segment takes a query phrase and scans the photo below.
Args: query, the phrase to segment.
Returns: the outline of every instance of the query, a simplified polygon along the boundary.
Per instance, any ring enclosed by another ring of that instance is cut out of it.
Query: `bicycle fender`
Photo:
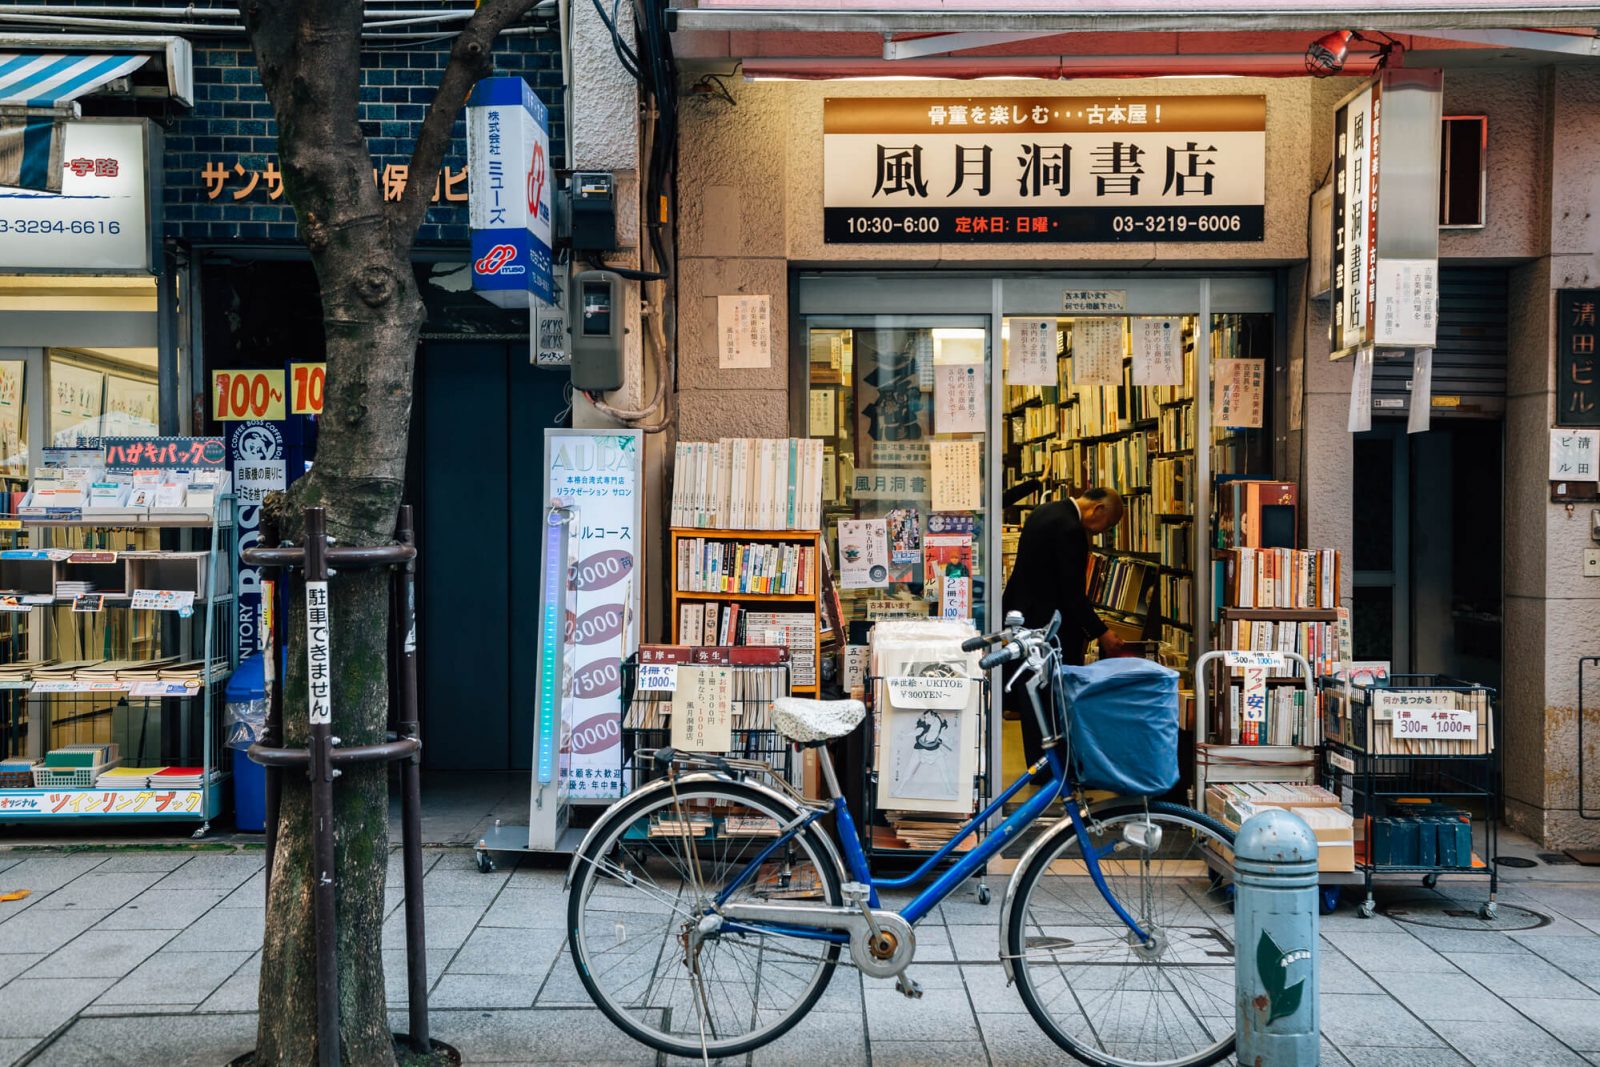
[[[590,843],[609,831],[624,816],[624,812],[635,798],[648,795],[653,791],[671,791],[669,781],[662,779],[630,794],[610,806],[589,830],[570,861],[562,887],[564,892],[569,890],[578,866]],[[756,792],[780,809],[791,813],[791,818],[798,817],[803,810],[791,799],[773,788],[750,780],[738,781],[725,775],[708,772],[698,772],[679,776],[676,781],[681,785],[709,782],[737,785]],[[846,882],[846,868],[831,835],[820,829],[818,834],[828,859],[842,880]]]
[[[1008,985],[1015,983],[1014,963],[1010,956],[1004,952],[1005,931],[1009,928],[1009,921],[1017,887],[1021,880],[1018,875],[1027,870],[1037,854],[1065,834],[1073,831],[1073,824],[1070,818],[1063,817],[1032,844],[1014,867],[1001,903],[999,929],[1002,945],[1001,957]],[[1090,805],[1088,809],[1090,817],[1109,809],[1126,806],[1133,802],[1125,797],[1113,797]],[[1070,795],[1066,799],[1068,803],[1074,802]]]

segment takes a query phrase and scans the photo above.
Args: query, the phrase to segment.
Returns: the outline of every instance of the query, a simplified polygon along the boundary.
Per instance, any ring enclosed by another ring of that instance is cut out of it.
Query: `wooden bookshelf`
[[[704,644],[703,640],[686,640],[690,635],[681,632],[682,605],[737,604],[746,612],[776,611],[809,613],[811,620],[812,682],[804,685],[796,678],[791,687],[794,694],[816,696],[820,691],[823,631],[821,627],[821,532],[813,530],[744,530],[671,527],[669,562],[672,574],[669,622],[675,644]],[[709,541],[794,546],[811,549],[811,562],[805,574],[810,592],[801,594],[782,594],[723,591],[694,591],[681,588],[680,543],[696,541]]]

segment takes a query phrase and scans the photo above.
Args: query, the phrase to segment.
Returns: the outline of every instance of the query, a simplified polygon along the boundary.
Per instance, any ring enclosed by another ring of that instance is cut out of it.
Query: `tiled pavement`
[[[0,851],[0,891],[30,889],[28,899],[0,905],[0,1065],[220,1065],[253,1045],[262,890],[261,851],[138,851]],[[1600,1065],[1600,871],[1542,864],[1531,871],[1508,871],[1500,899],[1551,917],[1543,928],[1513,933],[1441,930],[1386,918],[1360,919],[1348,908],[1323,919],[1321,1006],[1325,1034],[1322,1063],[1331,1067],[1554,1067]],[[611,1027],[587,1001],[564,950],[561,871],[532,865],[481,875],[465,849],[436,849],[427,853],[428,949],[434,1034],[459,1047],[468,1063],[654,1064],[658,1059]],[[1071,1062],[1039,1033],[996,962],[998,906],[981,907],[966,893],[945,903],[919,928],[919,953],[912,972],[928,992],[920,1002],[898,996],[889,981],[865,980],[843,965],[814,1013],[790,1034],[752,1056],[751,1065],[1065,1064]],[[400,894],[391,888],[384,955],[393,1007],[402,1010],[404,957]],[[1482,893],[1477,883],[1451,892],[1464,898]],[[399,883],[396,856],[389,884]]]

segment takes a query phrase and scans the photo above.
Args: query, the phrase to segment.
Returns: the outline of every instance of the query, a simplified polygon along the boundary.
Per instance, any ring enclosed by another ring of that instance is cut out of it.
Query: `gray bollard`
[[[1317,843],[1311,828],[1298,816],[1284,810],[1267,810],[1246,820],[1235,840],[1236,1013],[1238,1062],[1246,1067],[1315,1067],[1320,1056]]]

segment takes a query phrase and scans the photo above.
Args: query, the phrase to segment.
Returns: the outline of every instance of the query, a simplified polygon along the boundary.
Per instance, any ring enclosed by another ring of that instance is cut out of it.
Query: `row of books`
[[[1161,564],[1165,567],[1187,570],[1193,570],[1193,548],[1194,526],[1189,520],[1180,522],[1161,522],[1156,529],[1157,541],[1156,548]]]
[[[1098,442],[1086,454],[1087,466],[1084,484],[1090,485],[1113,486],[1125,493],[1130,489],[1146,487],[1150,484],[1149,469],[1149,435],[1143,432],[1133,432],[1112,441]]]
[[[1165,620],[1181,625],[1190,626],[1194,624],[1193,611],[1193,582],[1190,577],[1163,573],[1158,576],[1158,599],[1159,613]]]
[[[1155,510],[1161,514],[1174,514],[1191,515],[1193,511],[1195,480],[1195,461],[1192,455],[1171,457],[1158,457],[1153,461],[1150,481]]]
[[[34,469],[30,490],[17,506],[17,513],[25,517],[46,517],[74,513],[98,513],[107,518],[120,517],[115,513],[157,510],[213,510],[217,496],[231,492],[231,474],[226,470],[170,470],[146,473],[131,473],[86,466],[78,467],[41,467]]]
[[[704,602],[679,604],[677,642],[684,646],[780,646],[787,649],[794,674],[794,685],[802,687],[816,685],[816,615],[810,612],[775,612],[753,611],[737,603]]]
[[[699,538],[683,538],[678,541],[677,584],[678,591],[783,595],[802,595],[814,592],[815,550],[813,546],[765,542],[738,542]]]
[[[1296,653],[1304,657],[1319,677],[1336,673],[1342,660],[1341,621],[1246,620],[1230,619],[1220,624],[1220,648],[1239,650],[1260,650]]]
[[[671,525],[681,527],[733,529],[818,529],[820,525],[823,476],[822,440],[802,438],[772,439],[724,438],[716,442],[678,442],[675,456]]]
[[[1162,407],[1158,413],[1157,451],[1164,453],[1171,453],[1192,450],[1195,445],[1196,421],[1193,404]]]
[[[782,665],[764,666],[740,665],[732,674],[731,700],[734,732],[773,730],[772,703],[777,698],[789,695],[789,671]],[[660,731],[670,726],[674,692],[667,690],[636,690],[623,720],[623,728]],[[746,650],[723,647],[732,667],[733,653]],[[704,657],[708,659],[724,658],[713,655]]]
[[[1310,699],[1304,687],[1283,685],[1266,687],[1265,706],[1254,716],[1247,714],[1243,682],[1234,681],[1226,689],[1229,730],[1228,743],[1238,745],[1311,745],[1320,743],[1322,733],[1317,717],[1317,701]]]
[[[1115,611],[1142,614],[1148,610],[1150,580],[1156,571],[1155,565],[1144,561],[1092,552],[1090,556],[1089,597],[1092,602]]]
[[[1222,602],[1230,606],[1249,608],[1336,608],[1342,570],[1341,554],[1334,549],[1234,548],[1224,551],[1222,560],[1217,561],[1217,586]]]
[[[1487,755],[1494,751],[1495,740],[1491,698],[1486,688],[1456,689],[1367,686],[1356,685],[1348,690],[1335,686],[1322,688],[1322,708],[1328,738],[1374,755],[1447,756]],[[1455,737],[1406,737],[1407,717],[1399,713],[1402,708],[1412,712],[1408,720],[1414,724],[1418,715],[1429,719],[1437,714],[1449,716],[1473,724],[1470,733]]]
[[[1008,414],[1013,440],[1025,440],[1058,435],[1061,427],[1060,412],[1054,387],[1022,387],[1020,401],[1038,400],[1020,407],[1014,406]]]
[[[1153,554],[1157,551],[1157,532],[1160,524],[1150,495],[1145,493],[1125,495],[1123,499],[1124,510],[1122,520],[1102,537],[1101,542],[1103,546],[1126,552]]]

